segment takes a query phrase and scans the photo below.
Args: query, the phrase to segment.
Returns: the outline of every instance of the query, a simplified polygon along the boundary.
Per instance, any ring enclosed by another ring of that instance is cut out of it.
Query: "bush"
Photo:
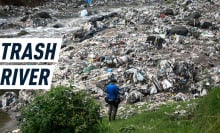
[[[82,92],[73,92],[71,88],[59,86],[51,89],[48,93],[42,94],[44,93],[38,94],[33,102],[22,109],[22,114],[24,118],[21,123],[21,127],[22,133],[72,133],[89,132],[87,131],[94,132],[99,129],[101,117],[100,116],[100,106],[91,97],[86,94]]]

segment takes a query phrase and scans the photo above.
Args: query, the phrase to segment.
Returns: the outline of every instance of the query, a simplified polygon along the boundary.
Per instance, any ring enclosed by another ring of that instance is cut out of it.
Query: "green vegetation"
[[[209,94],[203,98],[186,102],[172,103],[162,106],[158,110],[145,112],[131,117],[125,120],[118,120],[109,123],[106,118],[104,121],[106,129],[105,130],[106,133],[219,133],[220,131],[220,88],[214,88]],[[186,111],[183,114],[179,113],[173,113],[176,112]]]
[[[198,107],[196,111],[195,127],[197,130],[195,131],[202,133],[220,133],[220,87],[213,90],[205,97],[199,101]]]
[[[23,113],[26,119],[21,126],[23,133],[36,133],[40,132],[45,133],[49,132],[54,133],[54,132],[65,133],[83,132],[90,133],[100,132],[103,133],[220,133],[220,110],[220,88],[216,88],[210,91],[207,96],[198,99],[185,102],[170,102],[166,105],[162,105],[159,109],[157,109],[150,111],[146,111],[142,113],[131,116],[127,119],[119,119],[115,121],[109,122],[106,117],[102,122],[99,114],[100,106],[96,104],[94,100],[90,97],[84,93],[80,92],[74,93],[69,88],[63,87],[57,87],[45,94],[38,94],[38,95],[31,105],[24,108]],[[136,110],[145,110],[148,106],[147,104],[142,107]]]
[[[71,88],[59,86],[60,87],[53,88],[47,93],[39,92],[36,97],[34,101],[29,105],[23,108],[22,113],[25,119],[22,121],[21,125],[22,133],[77,133],[89,131],[94,132],[98,132],[99,127],[101,124],[100,119],[101,121],[100,112],[100,106],[91,97],[86,94],[82,92],[74,92]]]

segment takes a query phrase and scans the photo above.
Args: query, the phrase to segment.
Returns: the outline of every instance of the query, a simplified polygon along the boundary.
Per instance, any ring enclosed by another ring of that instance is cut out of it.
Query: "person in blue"
[[[120,102],[119,93],[120,89],[118,87],[115,83],[118,82],[114,79],[111,79],[109,83],[106,87],[107,97],[106,96],[105,100],[108,104],[108,111],[109,121],[114,120],[115,120],[116,115],[118,108],[118,106]]]
[[[90,7],[91,5],[92,7],[92,0],[86,0],[86,1]]]

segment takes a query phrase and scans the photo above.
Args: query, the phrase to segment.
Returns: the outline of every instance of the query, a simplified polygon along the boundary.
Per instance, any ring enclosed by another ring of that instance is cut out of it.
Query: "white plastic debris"
[[[150,94],[156,94],[157,92],[157,90],[155,86],[151,86],[150,89]]]
[[[83,17],[88,16],[88,11],[85,9],[80,12],[82,18]]]
[[[177,101],[181,100],[184,101],[188,100],[189,97],[185,94],[180,92],[177,94],[176,93],[175,100]]]
[[[13,130],[12,133],[18,133],[22,130],[19,129],[15,129],[17,130]]]
[[[164,90],[168,89],[173,87],[173,84],[166,79],[165,78],[162,82],[162,86]]]
[[[130,68],[132,69],[129,69],[125,72],[129,73],[133,73],[133,79],[135,83],[139,81],[140,81],[140,82],[144,80],[144,76],[136,69],[134,68]]]
[[[207,95],[207,90],[206,89],[202,89],[201,94],[199,95],[203,96]]]
[[[215,35],[213,33],[209,32],[205,32],[200,35],[203,37],[214,37]]]
[[[159,34],[160,37],[164,39],[166,38],[166,35],[164,34]]]

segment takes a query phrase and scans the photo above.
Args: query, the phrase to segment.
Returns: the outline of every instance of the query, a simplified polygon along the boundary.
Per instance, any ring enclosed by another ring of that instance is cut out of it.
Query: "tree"
[[[80,91],[74,93],[71,88],[67,87],[60,86],[58,87],[52,88],[49,92],[45,93],[38,93],[36,97],[32,103],[26,106],[22,110],[22,114],[24,118],[21,123],[21,129],[23,133],[76,133],[92,131],[98,130],[101,118],[100,115],[100,106],[90,96],[85,93]]]

